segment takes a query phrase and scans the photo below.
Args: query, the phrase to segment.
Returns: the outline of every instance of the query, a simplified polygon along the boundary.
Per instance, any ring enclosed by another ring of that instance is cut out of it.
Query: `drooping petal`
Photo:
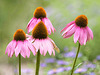
[[[43,18],[42,20],[46,26],[49,34],[51,34],[51,30],[54,34],[55,29],[52,24],[51,21],[47,18]]]
[[[10,56],[11,58],[14,53],[14,51],[16,46],[16,42],[17,41],[13,40],[11,53],[10,52]]]
[[[40,22],[42,20],[34,18],[32,22],[28,25],[27,30],[28,28],[28,33],[32,31],[36,24]]]
[[[5,54],[8,52],[8,56],[11,57],[13,56],[11,55],[13,55],[16,44],[16,41],[12,40],[8,45],[6,49]]]
[[[34,16],[28,23],[27,28],[28,28],[34,19]]]
[[[72,29],[74,25],[69,26],[63,33],[62,36],[66,34],[68,31]]]
[[[32,29],[34,23],[36,23],[37,19],[33,17],[29,22],[27,26],[28,32],[29,33]]]
[[[47,47],[47,49],[50,55],[51,55],[53,50],[53,46],[51,42],[48,40],[46,41]]]
[[[36,49],[35,48],[30,41],[27,41],[27,45],[28,47],[32,52],[35,57],[36,54]]]
[[[27,44],[28,41],[26,39],[24,42],[23,48],[25,51],[25,53],[29,59],[30,53],[30,51]]]
[[[41,55],[42,55],[44,51],[43,44],[44,40],[41,39],[40,42],[39,46],[40,44],[39,48],[40,46],[40,51]]]
[[[60,52],[60,51],[58,47],[56,45],[52,39],[48,38],[51,42],[53,46],[53,49],[55,49],[59,54]],[[53,54],[55,54],[55,51],[53,50]]]
[[[79,42],[82,46],[84,43],[84,33],[83,28],[80,28],[80,34],[79,38]]]
[[[43,55],[45,56],[47,52],[47,50],[48,46],[47,48],[46,38],[43,43],[42,41],[43,47],[44,48],[43,51],[44,49]]]
[[[83,29],[84,33],[84,40],[83,38],[84,42],[84,46],[86,44],[87,38],[87,32],[86,28]]]
[[[24,44],[23,43],[20,53],[25,59],[26,57],[26,50]]]
[[[88,35],[88,39],[92,38],[91,39],[93,40],[93,34],[92,30],[88,27],[87,26]]]
[[[76,43],[79,38],[80,32],[80,27],[77,26],[77,28],[74,35],[74,43]]]
[[[64,38],[68,38],[72,36],[76,30],[77,27],[74,25],[69,31],[65,33]]]
[[[65,30],[71,25],[75,23],[75,21],[71,21],[73,22],[68,23],[64,29],[63,28],[61,32],[63,32]]]
[[[9,52],[10,52],[13,41],[11,41],[8,45],[6,49],[5,53],[6,55],[7,51],[9,56]]]
[[[17,45],[15,49],[15,56],[17,57],[19,54],[22,48],[23,44],[23,42],[21,41],[17,41],[17,44],[15,45]]]
[[[40,46],[39,39],[35,39],[34,43],[32,44],[35,46],[36,50],[37,53],[38,51],[40,48]]]

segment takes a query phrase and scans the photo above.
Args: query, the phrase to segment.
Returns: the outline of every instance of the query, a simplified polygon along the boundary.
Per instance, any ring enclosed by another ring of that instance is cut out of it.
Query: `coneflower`
[[[32,32],[32,36],[29,36],[28,40],[30,40],[32,42],[36,49],[37,54],[37,58],[36,69],[36,74],[34,75],[38,75],[40,62],[40,54],[45,56],[47,52],[47,50],[50,55],[51,55],[53,51],[53,55],[55,55],[55,51],[56,49],[59,53],[59,48],[55,45],[54,41],[48,37],[48,32],[45,24],[41,21],[34,27],[34,28]],[[55,49],[55,50],[54,51],[54,49]]]
[[[46,10],[45,12],[44,8],[40,7],[37,7],[34,12],[34,16],[29,22],[27,26],[28,32],[28,33],[32,31],[36,24],[37,24],[41,21],[43,21],[47,28],[49,34],[51,34],[52,31],[54,34],[55,29],[52,25],[52,24],[48,18],[47,19]]]
[[[79,52],[80,48],[81,47],[79,46],[84,44],[85,45],[87,41],[89,41],[91,38],[93,41],[93,33],[91,29],[87,26],[88,22],[88,20],[86,16],[85,15],[81,15],[77,17],[76,17],[75,21],[73,21],[68,24],[67,25],[61,32],[64,31],[62,35],[64,39],[65,38],[68,38],[72,36],[74,33],[74,42],[75,44],[78,40],[79,42],[78,50],[74,61],[74,62],[72,70],[71,75],[73,75],[73,73],[76,62]]]
[[[26,35],[24,31],[22,29],[18,29],[14,34],[14,38],[13,39],[8,45],[6,49],[5,54],[8,53],[8,56],[11,57],[12,57],[15,52],[15,54],[16,58],[19,54],[19,75],[21,75],[21,54],[25,59],[26,55],[29,59],[30,54],[30,51],[34,52],[33,53],[34,56],[36,53],[35,47],[33,46],[31,42],[30,42],[26,39]]]
[[[84,44],[85,45],[87,41],[89,41],[91,38],[93,41],[93,33],[91,29],[87,26],[88,22],[88,20],[86,16],[85,15],[81,15],[79,16],[74,20],[76,21],[73,21],[68,24],[67,25],[61,32],[64,31],[62,35],[63,35],[64,38],[68,38],[72,36],[74,33],[74,43],[78,42],[76,41],[79,40],[79,42],[82,46]]]

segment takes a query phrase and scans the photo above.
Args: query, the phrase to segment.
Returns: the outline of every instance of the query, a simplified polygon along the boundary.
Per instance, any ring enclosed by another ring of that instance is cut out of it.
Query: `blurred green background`
[[[73,35],[72,37],[67,39],[63,39],[60,32],[66,25],[68,23],[72,21],[79,15],[83,14],[87,16],[88,18],[88,25],[92,30],[94,35],[94,39],[89,41],[85,46],[81,46],[81,50],[80,51],[84,54],[82,55],[86,56],[89,61],[93,61],[94,58],[96,58],[96,56],[100,54],[100,32],[99,34],[100,28],[100,0],[0,0],[0,63],[6,63],[10,62],[8,61],[9,59],[7,55],[5,55],[5,52],[7,44],[13,39],[13,35],[16,30],[19,29],[23,29],[27,34],[27,32],[26,28],[29,21],[33,16],[33,13],[36,8],[40,6],[44,8],[46,10],[47,14],[47,16],[51,21],[56,30],[57,31],[53,34],[49,35],[49,37],[53,39],[58,47],[60,48],[61,52],[63,52],[63,48],[67,46],[70,50],[73,47],[77,47],[78,43],[74,44],[73,39]],[[58,57],[60,55],[57,53],[58,54],[54,57]],[[32,59],[34,56],[31,55]],[[47,57],[50,57],[48,54]],[[28,59],[29,61],[31,60],[29,59]]]

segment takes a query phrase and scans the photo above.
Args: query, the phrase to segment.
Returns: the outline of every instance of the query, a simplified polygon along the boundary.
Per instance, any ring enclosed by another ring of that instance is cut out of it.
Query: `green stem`
[[[39,71],[40,61],[40,50],[38,50],[37,55],[36,67],[36,70],[35,75],[39,75]]]
[[[21,54],[19,54],[19,75],[21,75]]]
[[[74,70],[77,58],[79,53],[80,47],[80,43],[79,43],[77,52],[74,62],[71,73],[71,75],[73,75]]]

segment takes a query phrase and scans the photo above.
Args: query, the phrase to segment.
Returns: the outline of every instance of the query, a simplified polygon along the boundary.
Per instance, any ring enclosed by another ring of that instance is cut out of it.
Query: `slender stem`
[[[35,75],[39,75],[39,71],[40,61],[40,50],[38,50],[37,55],[36,67],[36,70]]]
[[[19,75],[21,75],[21,54],[19,54]]]
[[[77,52],[74,62],[71,73],[71,75],[73,75],[74,70],[77,58],[79,53],[80,47],[80,43],[79,43]]]

